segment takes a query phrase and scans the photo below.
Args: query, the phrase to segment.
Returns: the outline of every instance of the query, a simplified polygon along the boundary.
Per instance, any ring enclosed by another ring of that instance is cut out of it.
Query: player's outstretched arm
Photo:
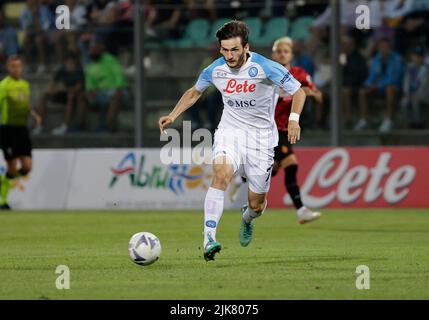
[[[288,139],[291,144],[295,144],[300,139],[300,135],[299,116],[302,112],[306,97],[306,95],[303,89],[300,88],[294,93],[292,103],[291,115],[289,119],[288,130]]]
[[[199,98],[201,97],[202,93],[198,91],[194,86],[185,92],[169,115],[160,117],[159,124],[160,132],[163,133],[166,127],[175,121],[176,118],[189,108],[196,103]]]

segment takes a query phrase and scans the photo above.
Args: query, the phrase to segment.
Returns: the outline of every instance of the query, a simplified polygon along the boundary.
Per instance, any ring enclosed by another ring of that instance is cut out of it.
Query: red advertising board
[[[354,207],[398,207],[429,208],[429,148],[411,147],[364,147],[360,148],[295,148],[299,163],[298,180],[300,185],[302,198],[305,205],[312,208],[329,207],[335,208]],[[284,173],[280,172],[272,180],[269,195],[269,207],[280,208],[293,204],[284,187]]]

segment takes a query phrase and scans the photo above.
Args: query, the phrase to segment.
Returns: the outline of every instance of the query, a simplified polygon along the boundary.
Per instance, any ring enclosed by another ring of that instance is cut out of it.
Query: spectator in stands
[[[60,5],[64,4],[64,0],[39,0],[41,5],[42,4],[43,4],[47,6],[54,15],[55,15],[56,8],[59,4]]]
[[[303,40],[294,40],[293,43],[294,59],[292,65],[297,66],[304,68],[312,78],[314,76],[315,68],[313,60],[309,55],[305,53],[306,51],[306,46]]]
[[[0,9],[0,64],[2,67],[5,65],[6,61],[9,56],[16,55],[18,52],[19,47],[17,35],[16,31],[11,27],[6,24],[6,20],[5,18],[4,11]]]
[[[211,20],[209,21],[214,21],[217,19],[216,6],[215,0],[189,0],[187,5],[188,7],[190,20],[199,18],[206,19]]]
[[[402,87],[403,67],[401,56],[391,50],[391,43],[389,39],[381,39],[378,44],[378,54],[372,59],[369,71],[369,75],[359,93],[360,114],[361,118],[355,126],[355,130],[361,130],[368,127],[368,110],[369,98],[373,96],[383,97],[386,105],[385,116],[379,129],[383,133],[389,132],[393,125],[391,118],[398,98],[399,91]]]
[[[402,54],[405,54],[407,49],[414,47],[420,43],[424,42],[429,43],[429,24],[428,20],[429,16],[429,0],[406,0],[411,3],[406,8],[405,14],[401,18],[401,23],[396,27],[395,47],[396,51]]]
[[[422,118],[421,109],[423,104],[429,105],[429,66],[424,61],[425,51],[422,46],[416,46],[411,54],[408,65],[406,69],[403,88],[404,95],[401,104],[403,116],[409,120],[409,126],[412,128],[421,128],[425,125]]]
[[[114,25],[117,20],[116,1],[110,0],[93,0],[95,1],[90,1],[86,8],[87,14],[87,25],[88,29],[80,36],[79,43],[83,63],[87,65],[90,61],[89,54],[89,48],[90,44],[95,42],[104,44],[106,48],[112,50],[115,44],[108,41],[109,36],[115,29]]]
[[[59,61],[64,61],[65,57],[65,53],[68,51],[77,51],[77,46],[78,38],[80,34],[87,22],[86,14],[87,14],[85,5],[79,4],[78,0],[66,0],[65,5],[69,7],[70,13],[70,29],[66,30],[58,30],[54,35],[54,41],[58,55]]]
[[[76,53],[69,53],[64,62],[59,69],[54,75],[46,90],[40,97],[37,108],[39,114],[43,115],[42,119],[46,120],[46,106],[50,101],[66,105],[64,121],[58,128],[53,129],[52,133],[56,135],[64,135],[70,126],[73,112],[73,108],[76,104],[78,110],[82,110],[83,106],[82,105],[84,94],[84,73],[76,57]],[[33,131],[33,134],[40,134],[43,130],[43,124],[39,124]]]
[[[370,30],[377,30],[385,24],[385,17],[394,17],[400,13],[400,11],[394,11],[397,6],[397,2],[403,0],[373,0],[369,1],[355,0],[342,0],[341,3],[340,22],[342,35],[346,35],[353,31],[355,31],[358,35],[361,31],[357,32],[356,23],[357,14],[356,13],[356,8],[360,5],[367,5],[369,9],[369,24]],[[321,41],[328,42],[329,36],[329,28],[332,22],[332,7],[329,5],[322,14],[317,17],[310,28],[312,34],[309,43],[309,53],[313,55],[320,45]],[[383,27],[383,32],[388,31],[387,28]]]
[[[228,0],[217,0],[216,3],[217,8],[216,9],[217,19],[222,18],[226,18],[233,19],[237,18],[237,13],[241,5],[238,1],[232,2],[234,1]]]
[[[152,31],[151,35],[157,39],[165,40],[168,39],[175,39],[179,38],[181,34],[180,23],[183,18],[182,10],[185,4],[180,0],[158,0],[153,3],[154,7],[156,10],[155,17],[149,27]]]
[[[151,36],[153,37],[155,36],[155,32],[152,28],[153,23],[155,20],[157,12],[156,9],[155,5],[151,3],[151,0],[142,0],[143,2],[143,7],[144,19],[143,19],[145,27],[145,32],[147,36]]]
[[[349,36],[343,37],[342,49],[344,60],[342,61],[343,69],[343,106],[344,110],[346,127],[351,126],[352,114],[352,100],[353,96],[358,94],[359,90],[367,77],[368,70],[367,69],[367,62],[357,47],[355,39]]]
[[[108,50],[110,45],[108,41],[109,36],[115,31],[115,24],[118,18],[117,5],[117,1],[107,0],[96,0],[90,7],[90,14],[91,20],[95,26],[95,42],[103,43]]]
[[[130,0],[120,0],[116,5],[114,9],[116,12],[116,19],[112,26],[111,32],[108,36],[107,40],[107,44],[113,44],[108,47],[108,51],[113,54],[117,55],[120,48],[126,48],[132,51],[132,47],[134,39],[133,25],[134,19],[134,3]]]
[[[46,56],[47,52],[46,47],[51,41],[52,34],[54,30],[54,16],[48,5],[44,4],[42,0],[27,0],[26,5],[21,12],[20,19],[21,29],[25,32],[24,41],[24,51],[27,61],[31,61],[32,54],[31,53],[33,45],[35,44],[37,52],[37,63],[38,61],[37,73],[43,73],[46,69]]]
[[[69,8],[70,10],[70,31],[74,32],[78,32],[82,30],[87,23],[87,9],[83,4],[79,3],[79,0],[66,0],[65,3]]]
[[[375,27],[371,29],[370,36],[366,41],[365,56],[370,57],[376,53],[378,41],[383,38],[394,40],[398,25],[406,14],[412,9],[412,5],[415,0],[379,0],[373,2],[376,4],[369,8],[375,12],[370,15],[370,18],[376,20]],[[405,51],[400,50],[396,45],[396,52],[400,54]]]
[[[310,28],[311,37],[310,35],[309,45],[308,49],[310,54],[313,55],[316,51],[323,43],[327,44],[329,37],[329,27],[331,23],[332,19],[332,8],[330,5],[326,7],[325,11],[316,18]],[[356,0],[345,0],[341,2],[340,22],[342,29],[343,34],[347,34],[349,28],[355,28],[356,12]]]
[[[126,88],[127,84],[122,67],[116,58],[105,50],[104,45],[97,43],[93,43],[90,48],[90,53],[91,63],[86,66],[85,75],[85,81],[86,97],[82,112],[83,118],[82,125],[85,125],[85,118],[88,103],[90,108],[97,108],[105,111],[107,108],[106,122],[96,130],[100,132],[108,130],[112,132],[116,129],[116,125],[115,121],[122,101],[127,92]]]
[[[98,26],[108,26],[112,25],[116,18],[115,16],[116,12],[115,11],[116,1],[110,0],[95,0],[91,1],[87,8],[88,18],[90,22],[91,26],[97,27]]]
[[[425,21],[429,13],[429,0],[378,0],[369,3],[371,20],[371,24],[374,24],[372,36],[367,42],[366,56],[370,56],[376,51],[376,47],[379,39],[384,38],[389,38],[394,40],[395,50],[398,54],[404,55],[407,49],[414,46],[418,43],[428,39],[429,27],[428,23]]]

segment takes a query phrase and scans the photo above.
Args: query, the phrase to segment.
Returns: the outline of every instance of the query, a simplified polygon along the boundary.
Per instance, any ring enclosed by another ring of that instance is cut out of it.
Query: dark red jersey
[[[277,126],[278,130],[287,130],[288,124],[288,119],[291,112],[292,102],[292,96],[291,96],[282,90],[280,90],[280,94],[279,99],[276,106],[275,115],[275,119]],[[316,89],[315,85],[312,81],[311,76],[301,67],[292,67],[289,71],[295,79],[301,83],[302,87],[307,87],[311,89]]]

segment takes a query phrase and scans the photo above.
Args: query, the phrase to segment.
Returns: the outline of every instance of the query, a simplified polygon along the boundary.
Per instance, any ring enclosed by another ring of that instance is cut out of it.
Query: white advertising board
[[[52,150],[46,149],[44,150],[37,150],[33,151],[33,169],[27,177],[14,180],[12,188],[9,193],[9,199],[8,201],[12,208],[17,209],[64,209],[67,201],[67,195],[73,170],[75,153],[75,150]],[[4,173],[6,169],[6,165],[2,153],[0,156],[0,174]]]
[[[205,193],[211,182],[211,166],[202,164],[176,165],[166,165],[161,162],[159,149],[102,149],[90,150],[80,149],[76,151],[76,160],[75,169],[71,180],[67,208],[74,209],[203,209]],[[225,207],[231,204],[226,200]]]

